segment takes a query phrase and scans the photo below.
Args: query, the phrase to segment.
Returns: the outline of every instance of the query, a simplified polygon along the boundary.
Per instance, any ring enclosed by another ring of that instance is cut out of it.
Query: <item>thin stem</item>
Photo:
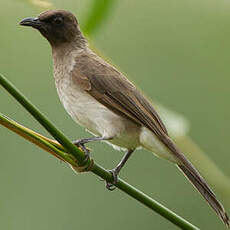
[[[60,143],[61,143],[66,150],[71,154],[75,156],[77,160],[82,158],[83,153],[78,149],[56,128],[46,118],[15,88],[7,79],[0,75],[0,83],[15,99],[20,102],[27,111],[31,113],[36,120]],[[118,188],[135,199],[139,201],[143,204],[156,212],[160,215],[164,217],[171,222],[182,229],[187,230],[198,230],[200,229],[188,222],[184,219],[173,212],[142,192],[138,190],[124,181],[120,179],[116,185]],[[95,174],[109,182],[112,182],[112,175],[102,167],[95,162],[92,166],[91,171]],[[56,149],[54,150],[53,146],[48,142],[44,141],[51,145],[52,150],[56,153],[61,150]],[[22,136],[29,135],[26,131]]]
[[[139,201],[144,205],[148,207],[156,212],[160,215],[168,220],[180,228],[184,230],[199,230],[199,228],[193,225],[167,208],[165,207],[161,204],[147,195],[136,188],[132,186],[120,178],[117,183],[116,186],[118,188],[135,199]],[[91,171],[104,179],[106,179],[104,176],[104,171],[105,169],[100,166],[96,164],[94,164],[92,169]]]
[[[113,5],[118,2],[112,0],[96,0],[92,1],[90,10],[84,23],[82,27],[85,34],[89,35],[93,33],[101,27],[102,23],[106,21],[106,17],[109,16],[110,8],[111,10]]]
[[[52,136],[69,152],[75,157],[79,165],[83,163],[85,156],[84,158],[84,153],[81,151],[65,137],[63,133],[60,131],[49,121],[46,118],[33,104],[29,102],[29,100],[10,83],[6,78],[1,75],[0,76],[0,83],[17,101],[35,118]],[[87,164],[90,164],[89,160]]]
[[[77,165],[72,156],[66,153],[63,147],[54,141],[35,132],[19,124],[11,119],[0,113],[0,124],[7,128],[26,139],[46,151],[50,153],[61,160],[70,164],[76,167],[77,167]]]

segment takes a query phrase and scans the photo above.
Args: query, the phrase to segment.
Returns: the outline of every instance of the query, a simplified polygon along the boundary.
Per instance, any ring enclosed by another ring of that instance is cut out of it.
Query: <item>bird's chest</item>
[[[124,127],[122,119],[117,115],[108,109],[92,97],[92,96],[82,89],[72,81],[71,77],[65,75],[65,77],[56,82],[57,91],[60,99],[63,105],[66,110],[74,120],[87,129],[91,132],[97,135],[112,136],[117,133],[121,132]]]
[[[74,85],[70,77],[66,76],[61,79],[58,80],[60,81],[55,81],[59,98],[67,112],[70,114],[73,119],[79,123],[87,128],[93,129],[92,128],[94,127],[90,127],[92,122],[90,118],[91,118],[91,114],[96,112],[99,108],[98,104],[94,102],[93,98],[85,92],[79,87],[76,85]]]
[[[100,103],[95,99],[86,91],[76,84],[76,81],[73,81],[69,69],[62,65],[55,64],[54,69],[55,82],[57,90],[60,100],[64,106],[64,107],[73,119],[75,121],[92,133],[96,135],[107,137],[112,137],[114,138],[111,142],[116,145],[121,146],[127,148],[135,148],[138,143],[139,128],[132,122],[116,114]]]
[[[96,105],[91,97],[74,82],[72,80],[71,72],[75,64],[73,61],[75,56],[70,54],[68,55],[64,55],[62,58],[59,54],[58,57],[54,59],[54,74],[55,82],[58,94],[61,101],[65,109],[75,121],[84,126],[91,129],[94,128],[91,121],[90,123],[90,113],[95,110]]]
[[[97,135],[105,135],[105,131],[110,132],[114,127],[121,128],[122,126],[118,116],[100,103],[84,90],[73,80],[71,72],[72,72],[73,68],[77,68],[75,61],[79,54],[71,52],[67,55],[62,56],[58,53],[53,54],[58,56],[58,58],[54,58],[54,72],[55,82],[57,90],[60,100],[64,106],[65,109],[76,122],[83,126],[91,132]]]

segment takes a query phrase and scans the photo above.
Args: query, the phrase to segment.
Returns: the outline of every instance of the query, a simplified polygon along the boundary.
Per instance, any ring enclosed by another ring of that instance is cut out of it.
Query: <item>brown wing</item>
[[[139,124],[148,128],[155,134],[162,137],[162,132],[167,135],[167,131],[165,127],[160,118],[152,106],[148,101],[136,88],[133,84],[126,79],[123,75],[110,65],[102,59],[97,56],[92,54],[92,56],[87,55],[83,55],[76,60],[76,65],[72,72],[73,80],[97,100],[104,105],[116,113],[126,117],[130,119]]]
[[[72,77],[75,82],[101,103],[115,112],[132,120],[138,124],[148,128],[167,146],[178,161],[178,166],[186,176],[211,206],[226,225],[229,226],[229,219],[221,203],[217,200],[215,195],[202,177],[192,164],[187,160],[183,154],[175,145],[168,135],[166,129],[158,115],[146,98],[119,72],[107,63],[92,53],[93,56],[83,55],[76,60],[76,65],[72,72]]]

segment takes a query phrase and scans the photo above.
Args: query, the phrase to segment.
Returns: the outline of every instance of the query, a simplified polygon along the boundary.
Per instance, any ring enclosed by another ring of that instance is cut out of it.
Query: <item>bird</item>
[[[111,191],[118,180],[118,174],[132,154],[137,148],[141,147],[174,164],[178,167],[213,209],[226,226],[229,227],[229,218],[222,204],[217,200],[216,196],[205,180],[198,171],[185,156],[170,137],[165,126],[152,104],[143,93],[116,68],[90,49],[88,42],[86,38],[81,31],[79,24],[76,18],[71,12],[64,10],[48,10],[39,14],[38,17],[31,17],[23,19],[19,24],[23,26],[28,26],[37,30],[47,39],[51,46],[52,50],[54,77],[58,95],[65,109],[75,122],[82,126],[93,135],[93,137],[81,139],[73,142],[84,150],[86,158],[89,157],[89,152],[84,144],[95,141],[103,141],[111,145],[116,149],[126,151],[123,157],[117,166],[110,171],[113,176],[113,183],[106,183],[106,187]]]

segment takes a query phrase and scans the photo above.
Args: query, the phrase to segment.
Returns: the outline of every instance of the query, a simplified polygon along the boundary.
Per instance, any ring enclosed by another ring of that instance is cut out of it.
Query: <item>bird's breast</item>
[[[139,129],[141,128],[131,121],[116,114],[100,103],[95,99],[87,92],[80,88],[76,83],[76,81],[73,81],[71,76],[64,71],[66,73],[61,76],[55,76],[55,81],[59,97],[64,107],[73,119],[75,121],[95,135],[114,138],[110,143],[126,148],[136,148],[139,144]],[[60,74],[60,70],[54,74]]]

